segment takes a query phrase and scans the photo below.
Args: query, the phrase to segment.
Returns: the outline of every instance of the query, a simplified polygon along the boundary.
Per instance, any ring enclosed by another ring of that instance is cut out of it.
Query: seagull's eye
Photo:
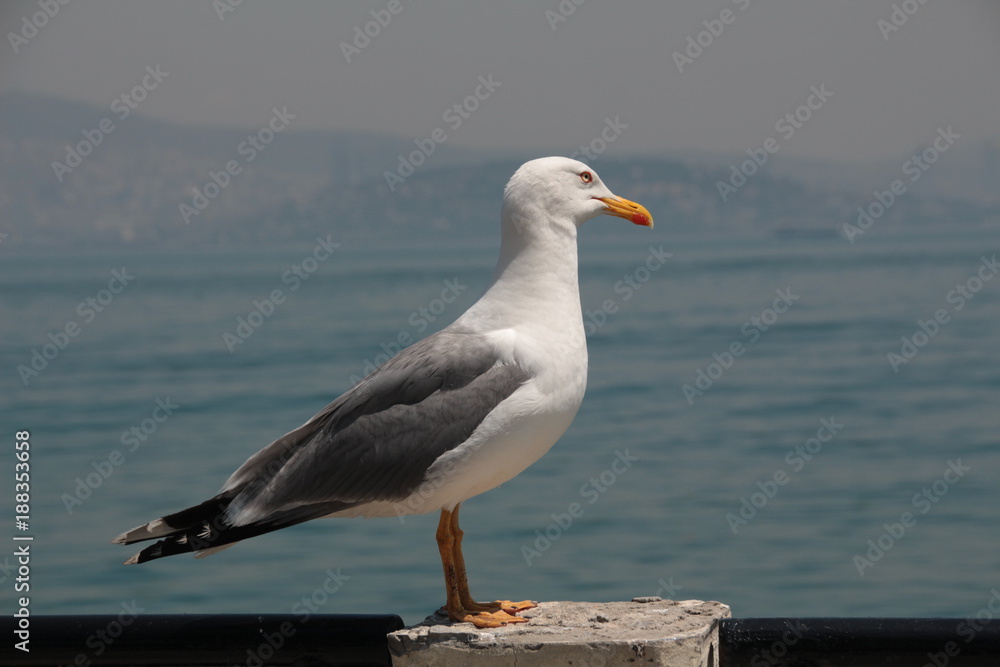
[[[588,171],[584,171],[579,174],[581,180],[585,183],[590,183],[593,181],[593,177],[592,173]]]

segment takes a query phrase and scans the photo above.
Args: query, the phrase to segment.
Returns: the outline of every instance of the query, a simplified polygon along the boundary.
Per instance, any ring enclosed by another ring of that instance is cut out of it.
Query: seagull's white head
[[[533,160],[522,165],[510,179],[504,191],[503,218],[506,234],[512,226],[514,232],[520,234],[531,233],[533,227],[546,224],[572,228],[573,233],[584,221],[603,214],[621,217],[639,225],[653,227],[653,219],[648,210],[641,205],[617,196],[608,189],[594,170],[578,160],[561,157],[547,157]]]

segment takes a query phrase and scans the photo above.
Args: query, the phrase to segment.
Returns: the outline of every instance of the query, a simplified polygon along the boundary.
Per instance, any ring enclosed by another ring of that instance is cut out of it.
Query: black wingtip
[[[190,541],[187,535],[175,535],[161,540],[143,549],[124,562],[125,565],[140,564],[168,556],[192,552],[211,547],[199,545]]]
[[[163,518],[171,527],[182,523],[187,526],[143,549],[125,562],[125,564],[140,564],[164,557],[194,552],[200,555],[207,555],[236,542],[327,515],[333,512],[349,508],[351,504],[333,501],[300,507],[276,513],[256,523],[240,526],[232,526],[224,515],[231,500],[215,498],[200,505]],[[202,517],[195,523],[191,522],[197,517]]]

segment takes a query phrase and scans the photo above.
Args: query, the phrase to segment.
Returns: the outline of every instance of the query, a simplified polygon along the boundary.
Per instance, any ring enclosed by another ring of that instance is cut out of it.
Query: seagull
[[[548,157],[528,161],[515,172],[505,187],[501,217],[501,252],[491,283],[481,297],[451,325],[399,352],[301,426],[261,449],[236,470],[213,498],[124,532],[112,541],[121,545],[161,538],[124,562],[132,565],[185,552],[204,557],[245,539],[320,517],[386,517],[441,511],[436,536],[444,571],[447,615],[451,620],[488,628],[528,620],[515,614],[538,605],[530,601],[475,602],[469,591],[459,520],[460,503],[512,479],[544,455],[568,428],[582,401],[586,387],[588,359],[578,284],[577,232],[582,223],[603,213],[652,228],[652,216],[644,206],[614,195],[591,168],[576,159]]]

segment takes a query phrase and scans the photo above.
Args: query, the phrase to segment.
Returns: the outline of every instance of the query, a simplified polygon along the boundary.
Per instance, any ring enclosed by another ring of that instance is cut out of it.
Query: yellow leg
[[[451,619],[462,622],[470,622],[479,627],[497,627],[509,623],[526,622],[526,619],[515,616],[517,612],[538,606],[529,601],[516,602],[498,601],[491,603],[476,603],[470,595],[464,559],[461,548],[463,533],[458,524],[459,505],[452,511],[442,510],[437,533],[437,540],[444,570],[447,597],[446,608]]]
[[[459,526],[459,514],[460,504],[451,513],[451,532],[454,537],[454,553],[453,558],[455,563],[459,586],[460,601],[467,610],[474,611],[503,611],[512,615],[519,611],[536,607],[537,605],[530,601],[513,602],[506,600],[484,603],[478,603],[472,598],[469,588],[462,548],[464,533]],[[516,619],[520,621],[527,619]]]

